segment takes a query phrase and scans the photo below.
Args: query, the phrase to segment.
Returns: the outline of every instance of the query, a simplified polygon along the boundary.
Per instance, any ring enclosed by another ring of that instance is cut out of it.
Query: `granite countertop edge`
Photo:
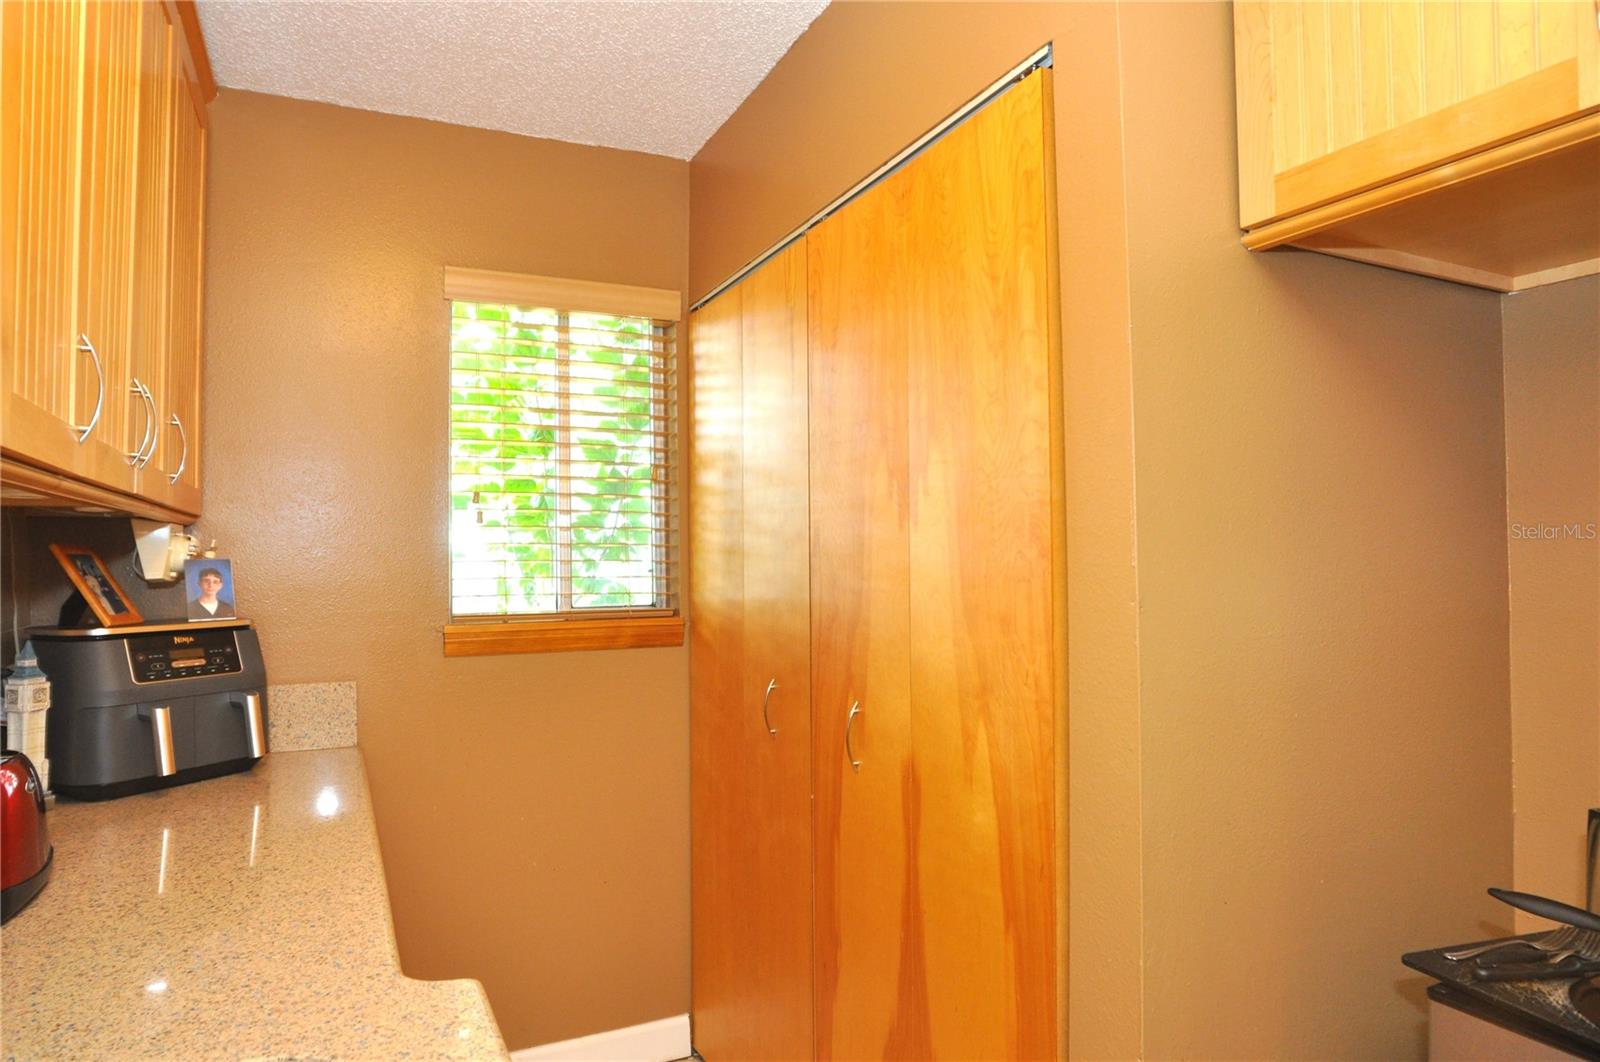
[[[351,1059],[508,1059],[482,983],[474,979],[422,981],[403,974],[364,762],[357,748],[271,753],[248,772],[101,803],[58,802],[46,815],[55,857],[51,879],[39,896],[0,931],[0,1035],[5,1059],[150,1058]]]

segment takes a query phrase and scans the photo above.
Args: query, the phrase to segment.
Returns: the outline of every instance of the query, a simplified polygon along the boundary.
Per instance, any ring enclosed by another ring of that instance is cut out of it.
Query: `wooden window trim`
[[[643,317],[680,323],[682,293],[673,290],[498,271],[448,266],[444,268],[443,286],[447,300],[470,302],[560,308],[577,311],[629,317]]]
[[[453,617],[443,625],[443,653],[447,657],[682,646],[686,626],[679,600],[672,600],[673,610],[608,616],[601,609],[501,617]],[[625,285],[447,266],[443,276],[446,300],[518,306],[550,306],[562,313],[579,312],[650,318],[667,347],[668,372],[674,371],[678,354],[675,330],[681,321],[682,292]],[[676,479],[682,474],[675,440],[670,440],[674,453],[666,458],[671,485],[667,498],[667,524],[677,517]],[[681,556],[668,544],[662,585],[672,585],[674,566],[681,564]]]
[[[683,644],[685,624],[682,615],[665,616],[569,619],[546,619],[501,622],[447,623],[443,628],[444,656],[451,657],[640,648],[676,647]]]

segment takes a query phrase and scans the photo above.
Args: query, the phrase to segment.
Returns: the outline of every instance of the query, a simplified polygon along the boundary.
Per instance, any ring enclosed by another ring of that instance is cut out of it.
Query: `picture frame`
[[[143,622],[143,617],[101,559],[94,551],[86,547],[52,543],[49,548],[75,588],[82,596],[104,627],[116,627],[133,625]]]
[[[233,575],[230,559],[198,556],[189,560],[184,569],[187,617],[192,623],[237,618]]]

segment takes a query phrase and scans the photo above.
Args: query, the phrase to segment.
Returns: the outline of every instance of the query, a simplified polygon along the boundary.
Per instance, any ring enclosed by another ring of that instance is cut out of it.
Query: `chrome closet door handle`
[[[763,721],[769,736],[775,736],[779,730],[771,725],[768,709],[771,695],[778,686],[775,678],[770,681],[763,698],[762,707]]]
[[[97,398],[94,410],[88,423],[81,426],[74,425],[74,429],[77,433],[77,442],[82,445],[97,425],[102,415],[105,395],[105,380],[102,363],[96,350],[86,334],[81,334],[76,346],[77,352],[89,354],[95,367],[97,375]]]
[[[153,402],[148,399],[148,392],[144,385],[135,377],[130,384],[129,393],[141,400],[141,406],[146,412],[144,432],[136,449],[126,455],[129,464],[136,468],[141,467],[146,446],[150,443],[151,434],[154,427]]]
[[[168,477],[170,483],[175,484],[182,474],[186,465],[187,455],[187,440],[186,433],[177,414],[173,412],[171,416],[170,425],[177,428],[182,444],[182,450],[178,466]]]
[[[851,706],[847,715],[844,740],[846,755],[852,769],[858,773],[862,764],[860,760],[856,758],[853,751],[852,736],[854,720],[863,712],[858,701],[854,701]]]

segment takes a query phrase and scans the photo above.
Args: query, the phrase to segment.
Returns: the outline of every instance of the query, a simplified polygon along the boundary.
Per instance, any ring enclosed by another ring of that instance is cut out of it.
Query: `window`
[[[677,401],[674,359],[679,293],[507,274],[447,269],[445,291],[450,300],[450,585],[452,622],[444,630],[447,655],[678,644],[683,640],[678,604],[675,472]]]

